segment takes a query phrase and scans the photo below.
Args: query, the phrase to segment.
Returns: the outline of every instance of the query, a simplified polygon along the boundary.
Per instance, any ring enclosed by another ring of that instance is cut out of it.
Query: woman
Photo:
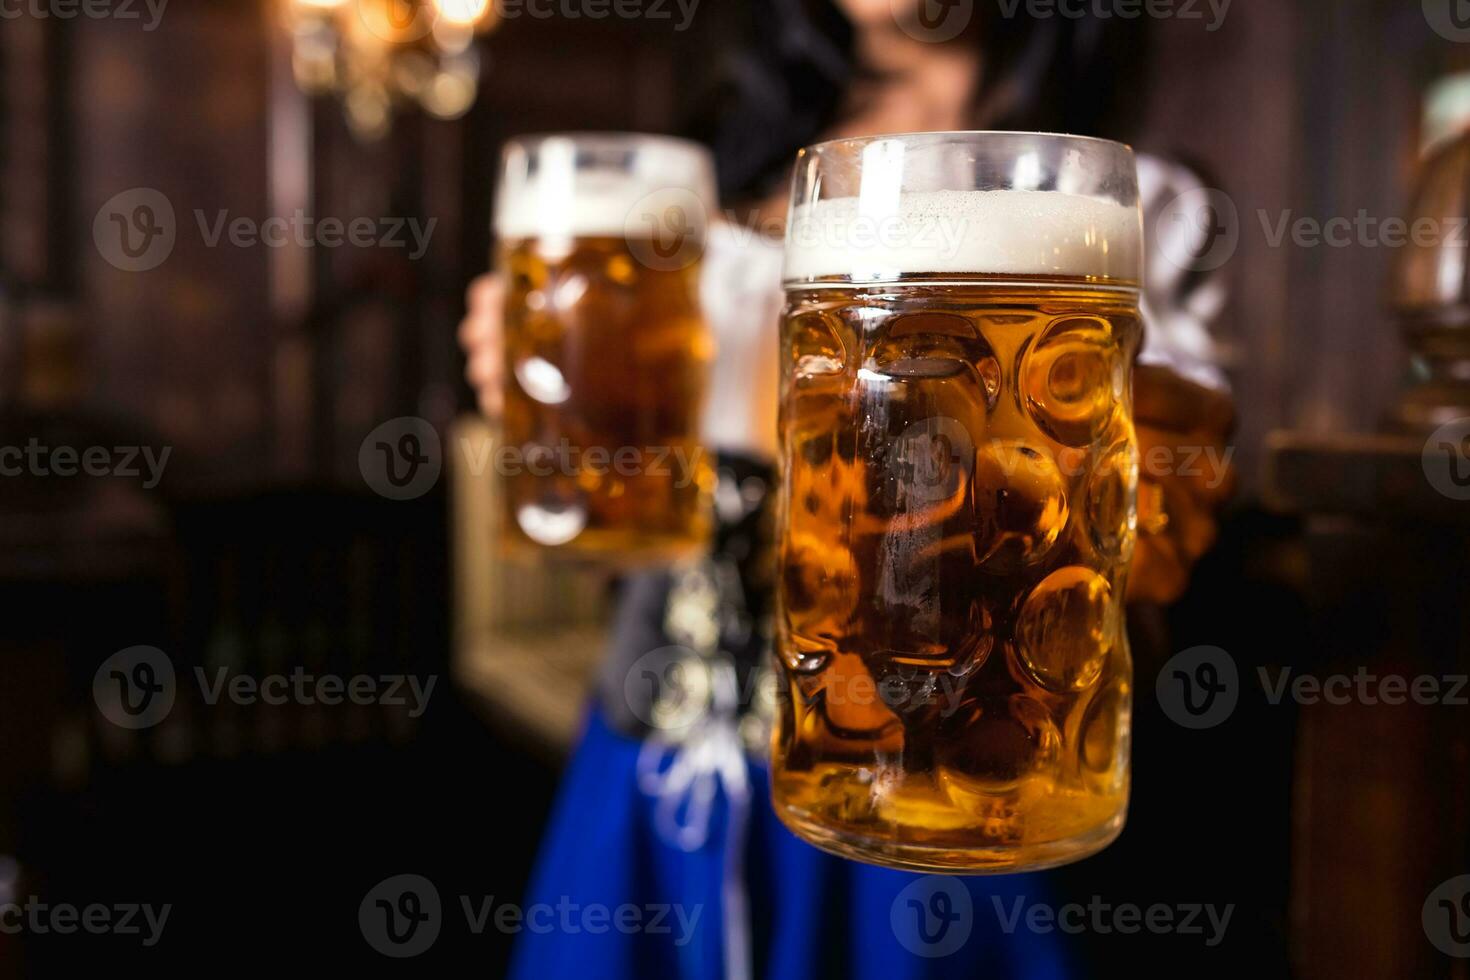
[[[636,577],[627,582],[602,683],[543,850],[531,901],[607,905],[681,903],[686,931],[522,934],[513,971],[516,975],[807,977],[1067,976],[1066,951],[1053,936],[1003,928],[992,910],[1045,895],[1046,879],[1033,875],[966,880],[972,907],[967,941],[939,958],[903,922],[906,904],[931,898],[921,877],[842,861],[798,841],[778,823],[765,800],[760,699],[742,698],[767,659],[771,568],[763,495],[774,459],[780,242],[717,225],[710,232],[701,285],[702,302],[720,346],[704,439],[720,453],[719,533],[707,561]],[[811,8],[778,0],[751,12],[750,30],[768,37],[732,50],[695,131],[715,149],[724,189],[742,226],[779,230],[784,219],[790,161],[797,147],[823,139],[869,134],[985,128],[1034,129],[1117,135],[1128,110],[1111,93],[1132,94],[1145,59],[1111,32],[1131,26],[1118,21],[1006,18],[986,3],[959,30],[919,18],[922,0],[847,0]],[[1135,396],[1141,452],[1155,445],[1218,445],[1232,418],[1203,326],[1222,300],[1220,286],[1166,261],[1153,261],[1145,301],[1148,334]],[[1221,473],[1192,477],[1146,473],[1151,518],[1137,548],[1129,600],[1167,603],[1183,590],[1193,561],[1213,543],[1215,508],[1229,488]],[[645,670],[649,650],[686,649],[714,692],[706,712],[678,738],[657,729],[659,692],[632,695],[627,679],[635,663]],[[472,285],[461,337],[469,357],[467,374],[492,417],[501,407],[500,282],[488,275]],[[1162,206],[1196,182],[1183,170],[1145,159],[1139,167],[1150,231]],[[1198,231],[1191,223],[1162,222],[1187,237]],[[1168,252],[1187,257],[1200,243],[1185,241]]]

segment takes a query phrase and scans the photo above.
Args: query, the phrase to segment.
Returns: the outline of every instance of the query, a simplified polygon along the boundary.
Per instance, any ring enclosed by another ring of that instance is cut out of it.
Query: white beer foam
[[[673,232],[689,227],[702,233],[715,199],[714,174],[708,152],[692,144],[668,138],[588,134],[580,136],[548,136],[527,147],[513,147],[507,154],[506,171],[501,182],[495,209],[495,230],[500,237],[511,239],[558,237],[614,237]],[[609,159],[601,166],[588,155],[607,154]],[[666,227],[674,211],[680,212],[677,227]]]
[[[797,206],[788,231],[783,279],[790,282],[842,276],[857,281],[885,281],[905,275],[943,274],[1040,275],[1120,280],[1137,283],[1142,277],[1141,221],[1137,209],[1106,200],[1058,192],[1007,190],[905,192],[890,204],[855,198],[834,198]]]
[[[565,179],[553,174],[526,181],[513,193],[503,193],[496,209],[496,232],[502,238],[519,239],[559,235],[571,237],[623,237],[630,214],[639,202],[660,189],[659,184],[629,175],[606,172],[582,172]]]

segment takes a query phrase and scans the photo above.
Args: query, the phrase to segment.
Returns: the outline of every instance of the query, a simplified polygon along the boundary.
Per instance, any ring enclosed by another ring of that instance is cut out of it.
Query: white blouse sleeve
[[[781,284],[782,243],[747,227],[718,223],[709,226],[700,279],[701,308],[716,342],[716,361],[710,377],[702,431],[704,444],[713,449],[744,453],[765,461],[776,460],[779,365],[779,322],[783,299]]]
[[[1222,268],[1196,268],[1179,257],[1201,255],[1209,245],[1213,231],[1182,210],[1181,195],[1206,188],[1190,169],[1146,155],[1138,156],[1140,199],[1144,222],[1146,269],[1142,305],[1145,333],[1139,363],[1165,365],[1188,379],[1218,390],[1228,390],[1229,385],[1222,370],[1221,355],[1209,329],[1222,310],[1228,294]]]

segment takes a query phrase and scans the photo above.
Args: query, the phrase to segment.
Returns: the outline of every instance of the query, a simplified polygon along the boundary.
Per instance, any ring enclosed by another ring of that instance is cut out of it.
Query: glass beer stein
[[[1131,362],[1140,339],[1141,223],[1132,150],[1103,140],[1022,133],[934,133],[833,141],[800,153],[788,223],[782,337],[780,563],[777,650],[783,672],[773,745],[773,796],[779,816],[801,837],[840,856],[931,873],[1017,872],[1069,862],[1101,849],[1121,832],[1127,804],[1131,671],[1122,604],[1136,529],[1137,454],[1131,404]]]
[[[707,150],[682,140],[631,134],[568,134],[515,139],[506,148],[496,207],[499,261],[507,281],[505,328],[506,383],[503,440],[494,458],[503,487],[509,542],[616,564],[675,558],[699,550],[709,534],[712,467],[697,439],[713,342],[698,309],[698,278],[706,218],[715,208],[714,169]]]

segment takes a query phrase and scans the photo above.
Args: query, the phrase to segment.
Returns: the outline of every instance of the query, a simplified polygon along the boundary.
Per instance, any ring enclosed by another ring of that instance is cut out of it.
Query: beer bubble
[[[1013,439],[995,439],[981,446],[977,454],[973,490],[977,532],[977,552],[982,562],[991,562],[997,570],[1010,570],[1019,565],[1032,565],[1044,558],[1056,543],[1070,516],[1063,477],[1051,455]]]
[[[796,316],[788,326],[790,341],[789,355],[794,368],[794,380],[799,384],[804,381],[842,374],[846,359],[845,348],[833,319],[819,312],[812,312]]]
[[[1020,374],[1023,401],[1032,419],[1047,435],[1068,446],[1081,447],[1094,443],[1106,428],[1118,403],[1118,393],[1114,391],[1117,375],[1110,329],[1106,320],[1092,317],[1072,317],[1055,322],[1045,330],[1024,356]]]
[[[1087,494],[1088,525],[1094,546],[1101,555],[1125,561],[1130,557],[1137,519],[1135,505],[1138,477],[1137,456],[1132,443],[1124,443],[1109,450],[1099,462],[1088,483]]]
[[[917,381],[935,381],[952,378],[963,378],[967,392],[983,392],[987,407],[992,407],[999,388],[1000,366],[989,344],[971,321],[957,314],[923,312],[897,316],[888,323],[880,341],[871,350],[865,366],[873,373],[900,380]]]
[[[1054,571],[1033,589],[1022,606],[1017,622],[1015,652],[1020,666],[1029,677],[1046,689],[1061,692],[1084,690],[1098,680],[1117,632],[1118,611],[1107,580],[1085,567],[1069,566]]]
[[[1082,775],[1090,790],[1101,793],[1117,792],[1124,776],[1129,744],[1131,722],[1130,709],[1131,695],[1127,684],[1119,680],[1102,688],[1087,706],[1081,725],[1079,753]]]
[[[969,701],[944,722],[944,732],[935,749],[941,781],[962,805],[964,795],[1004,792],[1014,789],[1024,780],[1056,768],[1060,759],[1061,734],[1044,706],[1026,694],[982,696]]]

